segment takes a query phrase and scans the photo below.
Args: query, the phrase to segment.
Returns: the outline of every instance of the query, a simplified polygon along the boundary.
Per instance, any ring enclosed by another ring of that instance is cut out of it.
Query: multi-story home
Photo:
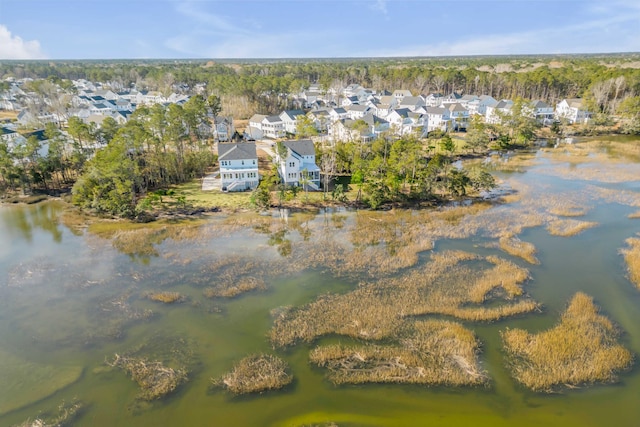
[[[581,99],[577,98],[572,99],[564,99],[556,105],[555,117],[559,119],[564,119],[571,123],[587,123],[591,117],[591,113],[586,109]]]
[[[540,100],[536,100],[527,105],[522,108],[532,117],[536,119],[536,121],[544,125],[548,125],[552,123],[554,118],[554,108],[546,103]]]
[[[283,123],[285,132],[291,134],[296,134],[297,130],[298,118],[303,116],[306,114],[301,110],[284,110],[279,116]]]
[[[281,158],[277,148],[275,160],[278,170],[280,176],[285,185],[296,186],[302,186],[308,189],[314,190],[318,190],[320,185],[320,169],[315,162],[315,147],[312,141],[308,139],[301,140],[292,140],[279,142],[286,148],[286,155]]]
[[[450,122],[450,113],[449,109],[441,107],[426,107],[426,113],[425,111],[426,121],[426,125],[425,127],[426,133],[431,132],[435,130],[440,130],[444,132],[448,130]]]
[[[218,158],[220,166],[220,170],[221,186],[223,191],[242,191],[257,188],[259,181],[258,164],[258,160],[255,143],[218,143]]]
[[[442,94],[438,93],[434,93],[427,95],[425,98],[425,105],[428,107],[439,107],[442,103],[443,98]]]
[[[496,124],[501,123],[503,116],[511,114],[511,111],[514,103],[510,100],[503,99],[496,104],[492,106],[487,106],[486,111],[485,119],[486,123],[492,124]]]
[[[264,137],[269,138],[275,139],[285,137],[286,133],[284,121],[277,114],[272,116],[265,116],[261,123],[261,129]]]
[[[449,111],[451,126],[452,129],[457,131],[462,130],[466,130],[468,124],[469,118],[469,110],[465,106],[460,103],[447,104],[447,108]]]

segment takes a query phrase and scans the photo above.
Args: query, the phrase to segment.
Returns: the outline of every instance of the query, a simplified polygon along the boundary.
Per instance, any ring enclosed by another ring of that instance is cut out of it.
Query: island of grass
[[[615,381],[617,373],[632,366],[633,356],[629,351],[617,342],[618,331],[609,319],[599,313],[591,297],[583,293],[577,293],[561,317],[560,323],[554,327],[538,334],[532,334],[520,329],[507,329],[501,333],[510,368],[515,379],[525,386],[535,391],[552,392],[565,387],[574,387],[586,384]]]
[[[628,274],[631,281],[640,289],[640,238],[635,237],[625,240],[629,247],[621,250],[621,252],[624,256],[625,261],[627,265]]]
[[[370,283],[363,283],[356,289],[345,294],[335,294],[325,295],[312,302],[301,307],[279,311],[270,334],[273,345],[277,347],[292,345],[301,341],[310,342],[322,336],[336,334],[370,341],[391,339],[416,316],[431,315],[446,315],[469,321],[491,321],[536,310],[539,306],[536,302],[524,296],[521,285],[530,277],[528,271],[506,260],[496,257],[483,257],[462,251],[446,251],[431,255],[431,261],[424,266],[397,277]]]
[[[361,345],[353,346],[333,345],[316,347],[310,354],[310,362],[318,366],[328,368],[328,379],[335,384],[384,383],[406,383],[430,385],[445,385],[449,386],[478,385],[485,383],[488,378],[479,366],[477,359],[479,344],[473,333],[456,322],[437,320],[417,321],[396,345]]]
[[[289,371],[289,367],[287,363],[281,359],[275,356],[267,354],[260,354],[246,357],[239,361],[230,372],[217,379],[212,379],[212,384],[226,389],[235,394],[259,393],[270,390],[274,390],[282,388],[292,382],[293,378]]]

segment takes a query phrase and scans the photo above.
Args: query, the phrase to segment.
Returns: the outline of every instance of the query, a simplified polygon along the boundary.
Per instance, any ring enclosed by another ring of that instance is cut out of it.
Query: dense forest
[[[18,78],[85,79],[92,81],[109,82],[114,89],[130,87],[135,84],[137,88],[169,92],[182,85],[186,90],[204,82],[209,93],[225,97],[230,105],[232,100],[244,105],[244,119],[253,113],[276,113],[289,106],[290,99],[287,95],[299,92],[313,83],[319,83],[324,89],[343,87],[353,82],[378,90],[410,89],[414,95],[435,92],[446,94],[453,92],[491,95],[497,99],[539,99],[553,104],[564,98],[583,97],[601,112],[614,113],[621,101],[628,97],[640,95],[640,54],[617,54],[613,55],[571,55],[549,56],[409,58],[319,60],[227,61],[178,60],[174,61],[4,61],[0,63],[0,80],[10,76]]]

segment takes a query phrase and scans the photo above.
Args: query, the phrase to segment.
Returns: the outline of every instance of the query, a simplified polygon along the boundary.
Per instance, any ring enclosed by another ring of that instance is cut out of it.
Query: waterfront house
[[[220,166],[220,170],[221,186],[223,191],[242,191],[256,188],[259,182],[258,165],[258,160],[255,143],[249,142],[244,143],[218,143],[218,159]]]
[[[282,159],[276,148],[276,156],[275,160],[278,170],[280,176],[285,185],[294,186],[302,186],[308,189],[315,190],[319,190],[320,182],[320,169],[315,162],[315,147],[313,143],[310,139],[303,139],[301,140],[292,140],[279,142],[286,148],[286,155]]]

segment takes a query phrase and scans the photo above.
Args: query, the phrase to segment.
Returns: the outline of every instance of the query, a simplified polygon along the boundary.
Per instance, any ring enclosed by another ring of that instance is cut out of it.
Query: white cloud
[[[0,25],[0,59],[42,59],[46,57],[44,53],[41,50],[40,42],[36,40],[25,41],[20,37],[16,35],[12,35],[8,28],[4,25]]]
[[[371,6],[371,9],[375,11],[381,12],[382,14],[387,15],[388,13],[387,4],[387,0],[374,0],[374,2]]]

